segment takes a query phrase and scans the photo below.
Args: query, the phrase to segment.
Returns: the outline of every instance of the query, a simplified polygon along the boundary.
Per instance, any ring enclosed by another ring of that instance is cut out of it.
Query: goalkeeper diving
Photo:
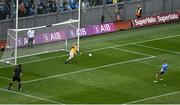
[[[68,59],[64,62],[65,64],[69,63],[69,61],[75,56],[73,55],[80,54],[78,50],[78,48],[77,44],[74,44],[74,46],[72,46],[70,50]]]

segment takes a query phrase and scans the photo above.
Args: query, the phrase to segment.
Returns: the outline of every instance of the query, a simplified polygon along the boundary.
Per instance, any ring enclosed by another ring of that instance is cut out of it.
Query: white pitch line
[[[134,101],[128,102],[122,105],[133,104],[140,102],[149,100],[158,98],[171,95],[175,94],[180,93],[180,91],[175,91],[177,92],[173,92],[169,93],[156,96],[151,97],[138,100]]]
[[[117,45],[105,47],[92,50],[86,51],[87,52],[92,51],[96,51],[110,48],[119,47],[131,45],[136,44],[147,42],[149,42],[159,40],[172,38],[177,37],[179,37],[180,35],[175,35],[173,36],[174,35],[165,37],[157,38],[146,40],[134,42],[129,43],[125,44]]]
[[[142,47],[151,49],[155,50],[164,51],[176,54],[180,55],[180,52],[173,51],[165,49],[158,48],[149,46],[142,45],[138,44],[134,44],[134,45]]]
[[[113,49],[122,51],[131,53],[136,54],[147,56],[152,56],[154,55],[144,54],[146,53],[137,52],[129,50],[117,48],[113,47],[115,48],[111,48]]]
[[[54,104],[63,104],[58,102],[57,101],[53,101],[48,99],[46,99],[39,97],[31,95],[26,94],[19,92],[8,90],[1,88],[0,89],[2,91],[3,91],[16,94],[28,97],[40,100],[53,103]]]
[[[150,56],[152,57],[147,57],[138,59],[130,60],[121,62],[109,64],[101,66],[94,67],[86,69],[76,71],[62,74],[50,76],[42,78],[31,80],[23,82],[24,83],[29,83],[37,81],[39,81],[52,78],[60,77],[69,75],[73,74],[77,74],[78,73],[90,71],[96,69],[108,67],[118,65],[132,62],[144,60],[153,58],[156,56]]]
[[[112,46],[101,48],[96,49],[92,50],[83,51],[82,53],[88,52],[99,51],[97,50],[102,50],[110,48],[114,48],[117,47],[130,45],[135,44],[139,44],[140,43],[153,41],[165,39],[177,37],[179,37],[180,35],[173,35],[175,36],[170,36],[158,38],[151,39],[142,41],[134,42],[125,44]],[[38,60],[35,60],[31,61],[22,63],[20,64],[25,64],[37,62],[42,61],[53,59],[63,57],[68,55],[62,55],[60,56],[51,57],[47,58]],[[11,66],[5,66],[7,67],[11,67],[15,65],[9,65]],[[4,68],[5,67],[0,67],[0,68]]]
[[[132,51],[118,48],[112,47],[112,49],[119,50],[130,53],[143,55],[146,56],[155,57],[155,56],[143,53]],[[10,80],[12,79],[0,76],[0,78]],[[54,57],[51,58],[52,60]],[[47,59],[48,59],[48,58],[47,57]],[[30,60],[30,62],[31,62],[31,61]],[[32,62],[33,62],[33,61],[32,60]],[[50,59],[50,58],[49,58],[49,59]]]
[[[104,50],[105,49],[117,47],[130,45],[135,44],[146,42],[154,41],[159,40],[166,39],[170,38],[179,37],[180,35],[175,35],[173,36],[174,35],[170,36],[158,38],[151,39],[147,40],[134,42],[120,45],[110,46],[96,49],[92,50],[83,51],[82,53],[88,52],[92,52],[100,50]],[[68,55],[62,55],[60,56],[51,57],[47,58],[38,60],[28,61],[30,62],[24,62],[20,64],[25,64],[37,62],[42,61],[53,59],[66,56]],[[10,66],[0,67],[0,68],[11,67],[15,65],[8,65]]]
[[[42,59],[30,61],[21,63],[21,64],[25,64],[37,62],[42,61],[49,60],[62,57],[67,56],[67,53],[66,55],[56,56]],[[11,65],[7,66],[1,67],[0,68],[11,67],[15,65]]]
[[[12,79],[2,76],[0,76],[1,79],[8,80],[12,80]]]

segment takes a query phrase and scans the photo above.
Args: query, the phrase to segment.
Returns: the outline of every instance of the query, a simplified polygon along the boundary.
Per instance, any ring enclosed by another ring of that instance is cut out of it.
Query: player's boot
[[[64,64],[68,64],[69,62],[70,61],[65,61]]]

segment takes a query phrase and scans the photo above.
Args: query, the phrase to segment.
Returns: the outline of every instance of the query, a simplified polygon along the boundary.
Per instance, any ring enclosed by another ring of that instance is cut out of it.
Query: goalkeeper
[[[64,62],[65,64],[69,63],[69,59],[70,60],[73,58],[75,54],[79,54],[78,48],[76,44],[73,46],[72,46],[70,50],[68,59]]]

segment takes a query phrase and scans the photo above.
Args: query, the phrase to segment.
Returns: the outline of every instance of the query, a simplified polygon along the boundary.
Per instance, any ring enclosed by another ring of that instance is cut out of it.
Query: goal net
[[[17,64],[24,61],[23,60],[22,58],[26,58],[30,56],[47,53],[51,52],[64,51],[68,51],[73,44],[77,44],[79,40],[77,39],[79,38],[78,27],[79,20],[75,20],[71,19],[70,20],[63,22],[46,26],[33,27],[31,28],[21,29],[15,30],[17,29],[9,29],[7,38],[6,47],[4,52],[1,58],[1,62],[3,62],[7,64]],[[33,46],[28,46],[28,38],[27,33],[30,29],[33,30],[34,30],[34,35]],[[16,35],[16,30],[17,32],[17,38]],[[27,59],[30,60],[34,60],[32,59]]]

